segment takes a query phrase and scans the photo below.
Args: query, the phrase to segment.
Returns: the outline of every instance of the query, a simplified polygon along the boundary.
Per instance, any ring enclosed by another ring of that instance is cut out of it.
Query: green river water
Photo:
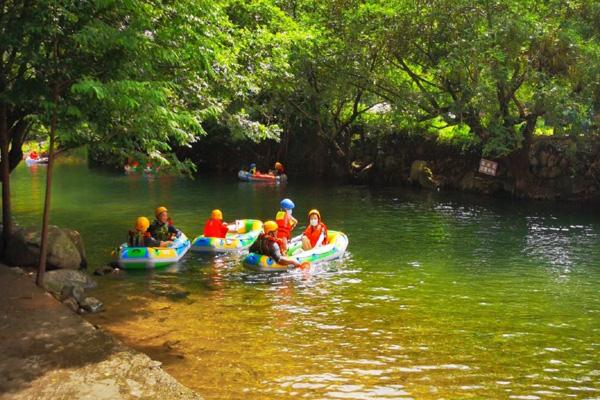
[[[292,399],[412,399],[469,398],[531,399],[559,398],[600,399],[600,215],[593,207],[482,198],[449,193],[433,193],[402,188],[373,190],[363,187],[291,182],[281,187],[238,182],[235,178],[150,178],[97,172],[79,164],[58,164],[56,170],[51,223],[80,230],[85,240],[91,269],[110,261],[110,249],[124,240],[137,215],[151,216],[156,205],[167,205],[176,225],[191,238],[199,233],[212,208],[222,208],[226,220],[251,217],[272,218],[282,197],[291,197],[296,203],[295,215],[304,226],[306,211],[318,207],[330,229],[345,231],[351,241],[344,259],[321,267],[314,274],[290,273],[267,276],[245,271],[236,256],[207,257],[188,253],[179,265],[166,271],[126,272],[98,278],[99,286],[92,294],[104,301],[107,311],[87,318],[131,346],[163,362],[164,368],[184,384],[198,391],[207,399]],[[13,174],[14,213],[21,224],[40,224],[45,167],[31,168],[20,166]]]

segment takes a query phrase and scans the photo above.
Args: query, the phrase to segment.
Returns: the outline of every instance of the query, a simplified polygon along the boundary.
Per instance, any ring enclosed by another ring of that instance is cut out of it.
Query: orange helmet
[[[319,220],[321,220],[321,216],[319,211],[317,209],[313,209],[308,212],[308,215],[309,219],[312,214],[313,216],[313,214],[318,216]]]
[[[268,233],[276,231],[278,229],[278,225],[275,221],[269,220],[271,221],[266,221],[263,226],[263,229],[265,233]]]
[[[135,224],[136,230],[143,232],[146,232],[150,225],[150,220],[149,222],[148,218],[141,216],[143,217],[138,217]]]
[[[161,206],[155,209],[155,216],[158,218],[163,212],[167,212],[169,210],[166,207],[162,206]]]
[[[223,215],[221,210],[217,209],[213,209],[211,213],[211,218],[221,220],[223,219]]]

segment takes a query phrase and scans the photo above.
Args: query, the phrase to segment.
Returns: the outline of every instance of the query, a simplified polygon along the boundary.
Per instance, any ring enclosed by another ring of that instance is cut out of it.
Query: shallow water
[[[531,203],[401,189],[371,190],[361,187],[291,183],[281,188],[214,178],[187,179],[128,176],[91,171],[82,165],[57,165],[52,223],[82,231],[92,268],[108,261],[111,249],[123,240],[140,212],[150,216],[157,205],[167,205],[175,222],[190,238],[199,233],[211,209],[220,207],[228,220],[248,217],[273,218],[280,197],[291,197],[296,203],[295,215],[303,222],[305,212],[317,206],[329,227],[347,232],[351,242],[345,259],[320,267],[313,275],[299,272],[267,276],[244,271],[238,257],[187,255],[181,264],[167,270],[121,274],[98,278],[100,286],[93,294],[105,302],[107,311],[88,318],[125,342],[163,362],[166,370],[208,399],[239,398],[381,399],[494,398],[534,399],[541,398],[599,398],[600,394],[600,220],[597,209],[582,206]],[[21,166],[13,175],[14,205],[19,222],[40,223],[44,168],[34,170]]]

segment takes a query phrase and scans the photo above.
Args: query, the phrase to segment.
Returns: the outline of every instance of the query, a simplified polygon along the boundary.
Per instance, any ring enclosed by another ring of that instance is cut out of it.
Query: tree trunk
[[[58,96],[58,85],[56,85],[53,92],[53,98],[54,108],[51,123],[49,138],[48,164],[47,168],[45,197],[42,227],[40,253],[40,258],[38,272],[36,282],[38,286],[42,286],[44,274],[46,270],[48,239],[48,226],[51,200],[52,175],[54,160],[54,150],[57,120]]]
[[[512,173],[515,180],[515,194],[520,197],[527,195],[531,185],[531,175],[529,165],[529,154],[533,138],[533,134],[537,120],[537,116],[531,116],[527,117],[526,123],[523,127],[522,133],[524,140],[521,148],[513,152],[508,158],[509,164],[509,168]]]
[[[7,120],[7,107],[5,103],[0,105],[0,162],[2,178],[2,208],[3,212],[2,219],[3,228],[2,237],[2,252],[4,253],[9,243],[12,231],[11,210],[10,187],[9,147],[9,142]]]

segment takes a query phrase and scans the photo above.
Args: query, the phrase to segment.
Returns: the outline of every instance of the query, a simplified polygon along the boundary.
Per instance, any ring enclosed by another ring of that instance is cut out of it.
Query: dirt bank
[[[179,383],[160,368],[160,363],[129,348],[84,320],[36,286],[31,278],[18,269],[12,269],[0,264],[0,399],[177,399],[201,399],[199,395]]]

